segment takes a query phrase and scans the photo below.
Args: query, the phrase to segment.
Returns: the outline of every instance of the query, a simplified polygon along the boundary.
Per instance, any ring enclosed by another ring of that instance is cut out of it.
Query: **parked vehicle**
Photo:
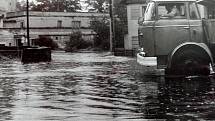
[[[211,19],[201,19],[196,0],[152,0],[148,3],[144,18],[139,20],[139,26],[138,30],[139,42],[141,48],[139,53],[137,55],[137,62],[143,66],[147,57],[155,57],[157,61],[158,68],[165,68],[165,74],[182,75],[197,75],[195,74],[208,75],[213,73],[212,65],[214,65],[215,51],[215,20]],[[202,0],[201,3],[207,3]]]

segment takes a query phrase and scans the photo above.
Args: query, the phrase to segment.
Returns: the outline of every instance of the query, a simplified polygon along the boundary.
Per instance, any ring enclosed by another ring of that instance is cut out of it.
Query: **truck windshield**
[[[149,3],[146,9],[145,16],[144,15],[145,21],[149,21],[154,19],[155,13],[155,4],[156,3],[153,2]]]

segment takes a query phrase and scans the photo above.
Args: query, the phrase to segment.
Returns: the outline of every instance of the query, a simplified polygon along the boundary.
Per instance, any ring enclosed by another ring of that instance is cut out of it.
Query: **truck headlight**
[[[141,48],[137,51],[141,52],[144,52],[144,48]]]
[[[140,48],[139,51],[139,55],[144,57],[146,54],[144,51],[144,48]]]

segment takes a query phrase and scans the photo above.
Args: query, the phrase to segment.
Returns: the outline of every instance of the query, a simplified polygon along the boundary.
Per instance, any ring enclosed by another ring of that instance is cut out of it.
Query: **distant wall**
[[[92,20],[93,22],[92,17],[94,17],[101,18],[105,16],[109,17],[109,14],[93,13],[80,13],[60,12],[38,12],[32,11],[29,13],[29,17],[30,23],[29,21],[30,33],[30,39],[34,39],[40,36],[48,36],[52,38],[52,39],[60,44],[61,47],[65,46],[65,41],[68,41],[72,33],[79,31],[81,32],[83,36],[81,37],[87,41],[93,41],[94,35],[97,35],[96,34],[90,27]],[[6,18],[3,25],[5,29],[7,29],[18,35],[22,36],[26,35],[26,28],[27,24],[26,19],[26,12],[22,11],[18,12],[10,12],[6,14]]]
[[[16,6],[17,0],[0,0],[0,10],[2,10],[6,12],[9,12],[16,11]]]
[[[126,50],[130,50],[139,48],[138,39],[138,18],[143,16],[144,15],[145,7],[146,9],[146,4],[128,4],[127,6],[128,28],[128,34],[127,38],[124,43],[125,43],[125,48]]]

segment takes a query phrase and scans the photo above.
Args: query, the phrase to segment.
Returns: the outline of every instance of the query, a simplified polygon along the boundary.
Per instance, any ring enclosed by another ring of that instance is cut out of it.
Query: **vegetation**
[[[66,44],[65,51],[67,52],[71,52],[75,51],[79,49],[85,49],[92,46],[92,43],[86,41],[82,39],[82,35],[81,32],[76,32],[70,35],[70,40],[66,42]]]
[[[33,11],[53,12],[75,12],[82,9],[81,3],[80,5],[81,0],[35,0],[35,2],[33,2],[33,1],[29,3],[29,9]],[[108,7],[109,3],[108,4],[109,0],[88,0],[84,1],[87,6],[88,9],[92,8],[96,11],[100,13],[108,13],[109,11]],[[26,10],[26,0],[22,0],[19,2],[17,2],[17,8],[21,11]]]
[[[114,39],[113,44],[114,48],[124,48],[124,35],[128,33],[127,24],[127,11],[126,4],[124,4],[120,1],[122,0],[114,0],[113,3],[113,8],[114,26]],[[94,31],[97,32],[98,36],[95,40],[97,44],[101,44],[101,46],[103,42],[104,46],[105,44],[109,43],[109,23],[105,22],[109,19],[105,18],[102,20],[95,20],[93,21],[98,21],[93,25],[91,25]],[[105,5],[109,5],[109,0],[88,0],[89,5],[91,5],[99,12],[104,13],[108,13],[109,11],[109,6],[105,6]],[[97,43],[100,42],[102,42],[101,43]],[[109,47],[109,44],[108,45]]]
[[[113,3],[113,8],[114,26],[114,40],[113,44],[114,48],[123,48],[124,46],[124,35],[127,34],[128,31],[127,26],[127,11],[126,4],[124,4],[120,1],[122,0],[114,0]],[[106,23],[107,19],[106,17],[105,19],[101,20],[94,20],[98,22],[92,26],[92,27],[96,33],[97,31],[98,36],[95,41],[99,44],[97,41],[99,41],[99,38],[102,44],[104,41],[104,44],[108,42],[109,44],[109,40],[107,41],[107,37],[108,39],[110,38],[106,36],[110,36],[109,35],[109,30],[106,29],[109,29],[109,23]],[[103,13],[108,13],[109,11],[109,7],[109,0],[87,0],[88,3],[95,8],[98,12]],[[101,30],[103,31],[105,32],[101,32]],[[108,5],[108,6],[104,6],[107,5]],[[105,36],[103,36],[104,34]]]
[[[87,3],[89,8],[91,7],[95,9],[97,12],[102,13],[108,13],[109,11],[109,7],[108,9],[109,5],[108,7],[109,3],[109,0],[86,0],[85,3]]]
[[[36,0],[36,1],[37,4],[33,3],[35,2],[30,2],[29,6],[30,10],[34,11],[51,12],[76,12],[77,10],[81,10],[81,6],[79,2],[79,0]],[[22,2],[17,3],[17,8],[19,8],[21,10],[25,10],[26,6],[26,4],[25,0],[20,1]]]
[[[26,9],[26,1],[25,0],[21,0],[21,1],[16,3],[16,8],[20,11],[25,11]],[[36,5],[35,4],[34,2],[29,2],[29,9],[31,10],[32,7]]]
[[[100,18],[93,17],[93,21],[92,19],[93,22],[91,23],[91,27],[97,34],[97,36],[95,36],[94,41],[94,46],[101,49],[105,50],[109,50],[110,46],[110,28],[109,26],[110,24],[108,19],[109,18],[104,16],[102,19]]]
[[[45,36],[41,36],[33,42],[35,43],[33,44],[40,46],[50,47],[52,50],[57,49],[58,49],[58,44],[49,37]]]
[[[82,39],[82,35],[81,32],[76,32],[70,35],[70,40],[66,42],[66,44],[65,51],[70,52],[77,51],[75,50],[90,48],[94,47],[94,51],[95,49],[100,50],[109,50],[110,46],[109,35],[110,35],[109,24],[108,17],[104,17],[99,19],[95,17],[94,16],[91,24],[91,28],[98,34],[94,37],[94,43],[90,42],[88,42]]]
[[[115,30],[114,28],[115,32],[114,31],[115,35],[115,48],[123,48],[124,46],[124,35],[128,33],[127,22],[127,9],[126,4],[121,3],[121,1],[119,0],[115,0],[114,3],[113,16],[114,14],[114,26]]]

